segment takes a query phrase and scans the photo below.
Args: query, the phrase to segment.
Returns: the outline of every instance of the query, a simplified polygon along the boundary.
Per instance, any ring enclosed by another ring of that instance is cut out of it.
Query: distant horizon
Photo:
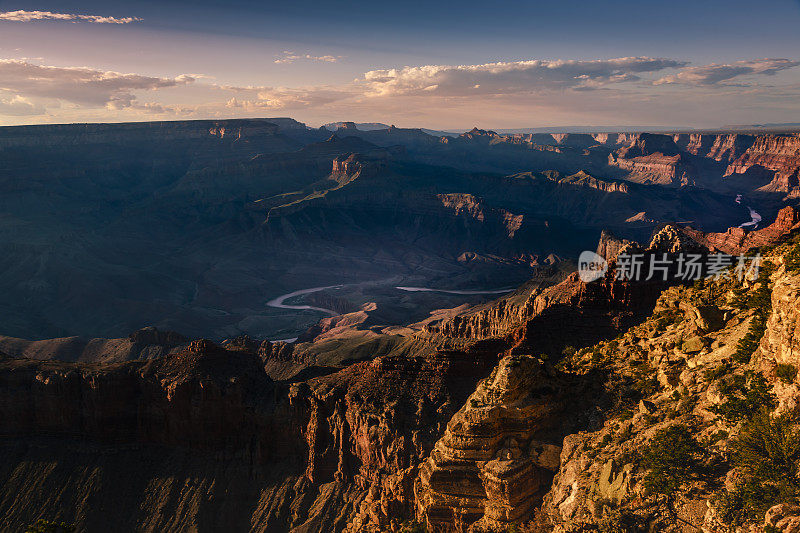
[[[732,132],[751,132],[793,133],[800,132],[800,122],[749,124],[734,124],[718,126],[698,127],[658,125],[571,125],[506,128],[478,125],[444,128],[402,124],[391,124],[367,121],[339,120],[325,122],[318,124],[310,124],[289,115],[268,117],[254,116],[214,118],[175,118],[144,120],[108,120],[64,122],[30,123],[7,125],[0,125],[0,129],[10,128],[60,126],[136,124],[141,123],[200,122],[293,120],[312,129],[327,128],[333,124],[354,123],[357,127],[361,125],[384,126],[369,129],[384,129],[392,126],[402,129],[415,129],[459,135],[477,129],[494,132],[498,134],[561,133],[585,133],[589,134],[606,133],[645,133],[649,132],[662,133]]]

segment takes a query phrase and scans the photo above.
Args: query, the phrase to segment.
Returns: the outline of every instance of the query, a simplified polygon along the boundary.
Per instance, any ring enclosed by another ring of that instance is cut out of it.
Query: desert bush
[[[718,510],[722,519],[733,525],[740,525],[749,521],[762,519],[766,510],[777,502],[797,502],[800,495],[800,479],[798,475],[798,462],[800,462],[800,431],[794,420],[787,414],[772,418],[768,409],[763,408],[746,423],[738,437],[732,443],[732,464],[743,472],[743,480],[737,484],[733,490],[721,493],[716,500]]]
[[[642,454],[642,466],[648,470],[643,479],[644,486],[651,494],[664,499],[667,503],[672,503],[676,494],[687,483],[697,478],[701,471],[700,463],[703,453],[702,448],[687,427],[678,423],[658,431]]]
[[[760,341],[766,330],[766,316],[758,312],[752,320],[748,331],[742,339],[737,343],[736,350],[732,357],[736,362],[744,364],[749,363],[753,354],[759,346]]]
[[[25,533],[72,533],[76,530],[75,526],[64,522],[51,521],[43,519],[39,519],[33,524],[26,528]]]
[[[424,524],[419,522],[415,520],[409,521],[401,524],[401,533],[427,533],[427,528]]]
[[[798,461],[800,461],[800,432],[797,425],[788,413],[772,418],[767,409],[761,409],[743,428],[733,445],[733,463],[763,482],[774,483],[781,487],[781,491],[794,496],[800,488],[800,479],[798,479]]]
[[[778,364],[776,368],[776,376],[780,379],[785,383],[793,383],[797,375],[798,370],[794,365],[788,364]]]
[[[727,363],[722,363],[713,368],[709,368],[705,370],[704,375],[705,380],[711,382],[721,378],[729,373],[730,369],[730,365]]]
[[[633,411],[630,409],[624,409],[619,413],[618,418],[622,421],[630,420],[634,415]]]
[[[747,295],[745,307],[756,310],[746,335],[738,342],[736,351],[733,356],[734,360],[740,363],[748,363],[750,360],[766,330],[767,320],[772,307],[771,302],[771,290],[769,277],[774,270],[772,263],[764,261],[761,266],[757,282],[757,287]]]
[[[597,529],[599,533],[637,533],[647,531],[646,525],[641,518],[630,512],[622,509],[607,510],[605,516],[598,522]]]
[[[787,271],[796,271],[800,270],[800,243],[795,243],[790,249],[784,256],[784,260]]]
[[[729,423],[735,423],[748,420],[763,408],[774,409],[776,405],[776,397],[771,391],[762,374],[758,373],[752,373],[748,376],[742,375],[735,375],[727,382],[722,385],[720,389],[725,398],[722,404],[710,407],[710,410]]]

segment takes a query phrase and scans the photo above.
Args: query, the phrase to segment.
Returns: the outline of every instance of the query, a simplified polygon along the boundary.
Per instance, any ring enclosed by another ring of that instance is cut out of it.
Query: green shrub
[[[618,509],[614,509],[606,512],[604,516],[597,525],[599,533],[637,533],[647,531],[645,523],[637,516],[629,511]]]
[[[800,461],[800,432],[790,415],[786,414],[773,418],[767,409],[761,409],[743,428],[733,445],[733,463],[763,482],[779,484],[782,491],[787,490],[794,496],[800,486],[800,480],[798,480],[798,461]]]
[[[736,350],[732,357],[736,362],[744,364],[749,363],[753,354],[759,346],[760,341],[766,330],[766,316],[758,312],[754,317],[746,334],[737,344]]]
[[[427,528],[424,523],[417,522],[416,520],[412,520],[401,524],[401,533],[427,533]]]
[[[661,421],[661,417],[657,414],[653,414],[647,413],[648,414],[644,414],[643,419],[646,425],[653,425]]]
[[[749,378],[743,375],[736,375],[720,388],[725,399],[722,404],[710,407],[710,410],[729,423],[737,423],[750,418],[763,408],[774,409],[776,405],[776,397],[770,390],[768,384],[761,373],[752,373]]]
[[[776,368],[776,376],[780,379],[785,383],[793,383],[797,375],[798,370],[794,365],[788,364],[778,364]]]
[[[604,436],[598,444],[597,449],[604,448],[610,444],[613,440],[613,435],[611,433],[604,435]]]
[[[796,243],[784,256],[785,266],[788,271],[796,271],[800,270],[800,243]]]
[[[747,333],[738,343],[733,358],[737,362],[745,364],[749,362],[765,332],[767,319],[771,310],[771,297],[770,276],[775,269],[771,262],[764,261],[760,268],[757,283],[757,288],[735,303],[741,307],[755,309],[755,314]]]
[[[703,452],[698,442],[686,426],[677,424],[658,431],[642,454],[642,466],[648,470],[643,480],[643,484],[650,493],[662,498],[670,504],[674,502],[675,495],[687,483],[697,478],[700,472],[700,462]]]
[[[730,370],[730,365],[727,363],[722,363],[713,368],[706,369],[704,373],[705,379],[710,382],[715,381],[728,374]]]
[[[722,492],[713,499],[719,518],[725,523],[734,526],[738,526],[750,521],[762,519],[767,508],[775,502],[778,494],[774,487],[760,484],[750,479],[737,485],[734,490]],[[770,502],[765,508],[765,502]]]
[[[719,430],[709,436],[706,445],[709,446],[715,444],[721,440],[728,438],[729,434],[726,430]]]
[[[72,533],[76,530],[75,526],[64,522],[58,522],[41,519],[38,519],[36,523],[31,525],[26,528],[25,533]]]
[[[637,400],[648,397],[658,392],[659,388],[659,383],[657,378],[651,370],[650,371],[649,364],[646,368],[638,369],[634,377],[634,382],[632,385],[632,389],[638,394]]]
[[[773,418],[766,407],[757,413],[746,423],[738,437],[732,443],[732,464],[741,469],[744,479],[731,491],[722,493],[718,498],[717,505],[722,518],[733,525],[740,525],[749,521],[762,519],[766,510],[777,502],[796,502],[800,493],[800,479],[798,475],[798,462],[800,462],[800,430],[788,414]]]
[[[633,411],[630,409],[624,409],[619,413],[618,418],[622,421],[630,420],[634,415]]]

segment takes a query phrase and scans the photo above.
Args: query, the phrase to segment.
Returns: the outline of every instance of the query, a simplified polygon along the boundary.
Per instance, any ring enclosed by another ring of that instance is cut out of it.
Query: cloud
[[[800,88],[782,83],[770,88],[756,80],[744,87],[738,78],[750,75],[769,76],[799,64],[787,59],[742,60],[726,65],[689,66],[685,61],[667,58],[631,57],[593,60],[535,60],[452,66],[432,65],[372,70],[345,84],[285,87],[265,84],[238,86],[218,84],[200,75],[158,77],[108,71],[87,67],[48,67],[35,60],[0,60],[0,115],[33,116],[43,114],[73,121],[83,119],[124,118],[136,115],[173,115],[220,118],[265,115],[270,111],[287,110],[301,120],[327,122],[332,115],[367,121],[382,117],[387,121],[433,124],[430,120],[456,125],[480,119],[482,124],[563,123],[607,123],[622,120],[626,123],[646,121],[689,125],[723,115],[723,107],[742,111],[734,116],[724,115],[726,121],[776,121],[773,116],[796,111]],[[170,88],[181,91],[162,102],[158,91]],[[768,118],[755,119],[756,109]],[[296,61],[311,61],[304,56]]]
[[[111,109],[120,109],[133,106],[136,98],[132,91],[141,90],[154,90],[191,84],[197,78],[187,75],[183,75],[172,78],[164,78],[99,70],[86,67],[59,67],[38,65],[22,60],[7,60],[0,60],[0,89],[29,98],[39,98],[60,100],[88,107],[107,107]]]
[[[663,77],[653,82],[655,85],[674,84],[679,84],[703,86],[711,86],[720,84],[741,76],[754,75],[773,75],[780,71],[799,66],[800,62],[787,59],[744,60],[728,64],[714,64],[686,68],[674,75]]]
[[[324,55],[320,56],[315,56],[308,54],[296,54],[290,51],[283,51],[283,55],[273,62],[277,64],[291,64],[297,61],[325,62],[332,63],[338,62],[343,56]]]
[[[121,18],[104,16],[57,13],[46,11],[29,11],[19,10],[0,13],[0,21],[25,22],[48,20],[65,21],[74,23],[81,22],[85,22],[103,24],[125,24],[137,22],[141,22],[142,18],[130,17]]]
[[[626,57],[617,59],[585,61],[577,60],[535,60],[454,66],[434,65],[370,71],[365,74],[362,82],[368,86],[368,94],[375,96],[387,96],[417,94],[425,92],[448,96],[461,96],[507,94],[566,89],[589,90],[607,85],[640,80],[641,74],[686,66],[685,62],[664,58]]]
[[[222,86],[219,89],[236,92],[239,98],[233,97],[225,104],[229,108],[237,108],[245,110],[272,109],[289,109],[317,107],[352,97],[354,93],[346,88],[337,88],[324,86],[300,88],[266,87],[244,87]]]
[[[19,95],[14,95],[9,98],[0,98],[0,115],[13,116],[32,116],[45,114],[46,110],[44,105],[35,103],[29,99]]]

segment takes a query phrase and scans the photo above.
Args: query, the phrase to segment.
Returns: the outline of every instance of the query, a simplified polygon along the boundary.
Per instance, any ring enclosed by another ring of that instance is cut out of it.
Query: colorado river
[[[502,294],[511,292],[515,289],[489,290],[448,290],[419,287],[398,286],[394,288],[409,292],[437,292],[450,294],[465,295],[494,294]]]
[[[332,315],[339,315],[339,312],[329,309],[307,305],[292,305],[283,303],[287,300],[299,296],[313,293],[328,289],[337,289],[343,287],[343,285],[336,285],[298,290],[278,297],[267,302],[267,306],[275,308],[297,310],[312,310],[321,312]],[[436,292],[449,294],[462,295],[501,294],[512,292],[515,289],[487,290],[449,290],[420,287],[397,286],[396,289],[409,292]]]
[[[762,220],[762,216],[749,206],[746,206],[750,214],[751,220],[740,225],[739,228],[749,228],[756,229],[758,225]],[[743,197],[740,193],[736,198],[735,201],[737,204],[741,204]]]
[[[294,297],[313,293],[328,289],[342,288],[342,285],[337,285],[333,286],[329,286],[306,289],[295,291],[278,297],[265,303],[267,306],[276,308],[298,310],[313,310],[333,315],[339,315],[340,313],[330,309],[323,308],[306,305],[290,305],[284,304],[285,301]]]

